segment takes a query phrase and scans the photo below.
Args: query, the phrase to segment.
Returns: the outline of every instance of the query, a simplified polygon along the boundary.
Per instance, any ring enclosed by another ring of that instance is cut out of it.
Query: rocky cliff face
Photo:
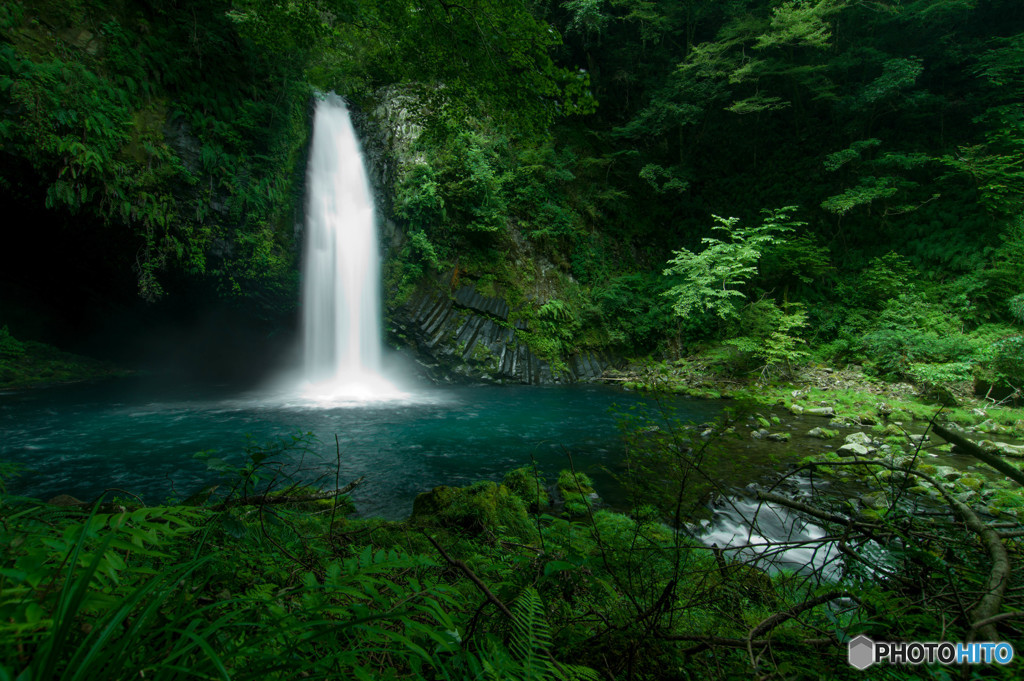
[[[544,384],[589,381],[598,378],[612,363],[610,358],[596,353],[586,353],[563,358],[558,367],[536,356],[516,334],[527,328],[523,322],[510,322],[510,306],[503,298],[480,295],[472,286],[452,287],[450,275],[435,279],[425,277],[413,295],[404,302],[385,301],[389,342],[410,351],[429,378],[437,382],[478,382]],[[376,205],[383,257],[393,257],[407,240],[400,224],[392,219],[390,190],[402,164],[416,162],[412,144],[421,132],[408,111],[416,104],[413,96],[399,86],[382,90],[378,95],[378,105],[371,111],[353,111],[353,122],[361,138],[368,172],[376,191]]]
[[[576,354],[564,360],[565,369],[554,369],[549,362],[539,358],[517,337],[517,332],[526,328],[523,322],[509,322],[510,307],[502,298],[482,296],[469,285],[451,291],[431,282],[421,286],[408,302],[391,311],[389,329],[393,341],[410,348],[431,379],[440,382],[473,381],[501,383],[548,384],[596,380],[611,363],[610,358],[594,353]]]

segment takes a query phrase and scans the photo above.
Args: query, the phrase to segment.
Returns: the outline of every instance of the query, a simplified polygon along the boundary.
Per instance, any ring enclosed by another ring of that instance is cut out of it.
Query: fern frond
[[[527,587],[516,599],[511,610],[513,617],[513,634],[511,649],[522,665],[525,679],[542,681],[547,679],[550,665],[548,657],[551,643],[549,627],[544,615],[544,607],[539,595],[533,587]]]
[[[600,676],[598,672],[586,666],[556,663],[551,665],[551,670],[554,677],[559,681],[600,681]]]

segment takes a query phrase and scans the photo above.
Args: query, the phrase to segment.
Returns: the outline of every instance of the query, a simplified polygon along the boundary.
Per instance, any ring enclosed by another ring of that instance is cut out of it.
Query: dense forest
[[[773,369],[812,353],[825,362],[867,362],[881,375],[920,381],[985,379],[1021,385],[1022,225],[1021,9],[1015,2],[941,2],[717,2],[411,3],[13,3],[4,9],[2,190],[11,234],[3,265],[4,309],[12,336],[73,343],[113,310],[152,310],[131,300],[162,301],[168,315],[183,304],[220,301],[273,329],[289,326],[297,303],[298,242],[310,96],[333,89],[362,111],[380,157],[383,213],[398,225],[398,241],[388,250],[388,306],[395,307],[424,276],[445,276],[503,296],[531,329],[524,339],[537,354],[554,360],[585,348],[604,348],[622,357],[673,356],[725,339],[755,365]]]
[[[580,353],[598,353],[621,370],[607,375],[634,390],[717,396],[742,385],[767,436],[776,400],[795,414],[821,406],[787,381],[853,366],[862,385],[894,385],[906,402],[863,395],[835,408],[890,449],[888,459],[871,462],[828,454],[804,463],[886,491],[896,501],[911,489],[943,511],[889,503],[846,518],[840,501],[810,505],[764,496],[817,519],[849,557],[843,582],[796,572],[766,573],[706,550],[685,529],[702,500],[685,495],[715,462],[714,440],[733,436],[748,412],[703,425],[704,440],[666,413],[623,420],[623,433],[639,462],[624,482],[636,507],[627,515],[595,507],[593,482],[570,468],[548,485],[529,467],[493,482],[421,495],[409,523],[348,519],[343,495],[287,484],[300,439],[250,447],[241,466],[215,461],[222,487],[160,507],[138,506],[129,495],[94,505],[53,505],[9,497],[1,503],[0,679],[211,678],[651,679],[868,677],[846,665],[846,643],[860,632],[890,632],[895,640],[1020,640],[1021,590],[1020,472],[1015,463],[994,486],[969,476],[944,487],[942,466],[917,463],[925,441],[888,417],[928,421],[943,406],[976,431],[1024,439],[1020,405],[1024,388],[1024,3],[1008,0],[16,0],[0,6],[0,192],[5,238],[0,254],[0,386],[15,387],[119,372],[188,351],[183,329],[206,335],[189,367],[200,373],[251,374],[294,338],[299,301],[304,185],[314,101],[332,91],[350,103],[377,193],[389,344],[409,344],[397,321],[404,305],[425,291],[452,298],[462,286],[508,304],[507,328],[558,377]],[[876,678],[952,678],[955,666],[884,667]],[[965,667],[962,678],[1014,673],[1014,667]]]

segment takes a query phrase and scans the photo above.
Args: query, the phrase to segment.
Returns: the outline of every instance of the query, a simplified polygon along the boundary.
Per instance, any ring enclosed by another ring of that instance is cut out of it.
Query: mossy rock
[[[863,508],[858,511],[857,514],[858,519],[865,522],[873,522],[882,520],[884,518],[884,514],[879,510],[868,508]]]
[[[575,472],[568,470],[562,470],[559,474],[557,486],[560,495],[567,500],[573,496],[577,496],[581,495],[588,496],[595,493],[591,479],[585,473]]]
[[[984,484],[983,480],[972,475],[968,475],[963,477],[958,481],[960,485],[969,490],[976,492],[980,491]]]
[[[936,465],[922,463],[918,463],[914,469],[921,473],[926,475],[933,476],[937,475],[938,471]]]
[[[572,517],[587,515],[588,508],[593,508],[594,503],[600,500],[593,488],[591,479],[584,473],[574,473],[569,470],[561,470],[556,486],[559,493],[565,503],[565,512]]]
[[[495,533],[515,536],[525,540],[533,540],[537,527],[532,523],[528,514],[526,502],[504,485],[489,481],[484,481],[462,488],[439,486],[428,492],[419,494],[414,501],[413,511],[409,521],[416,523],[436,524],[445,527],[477,533],[487,530]]]
[[[508,472],[503,479],[502,484],[524,501],[531,512],[537,512],[550,506],[550,496],[545,488],[546,484],[543,476],[536,475],[530,467],[521,467]]]

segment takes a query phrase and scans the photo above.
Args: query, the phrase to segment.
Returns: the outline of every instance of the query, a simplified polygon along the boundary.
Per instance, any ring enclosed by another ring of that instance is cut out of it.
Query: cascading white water
[[[380,271],[373,198],[363,163],[360,147],[344,101],[339,97],[331,95],[317,102],[311,151],[307,169],[307,204],[302,296],[302,324],[305,373],[310,395],[320,398],[347,398],[370,399],[393,396],[396,389],[381,376],[381,322]]]

